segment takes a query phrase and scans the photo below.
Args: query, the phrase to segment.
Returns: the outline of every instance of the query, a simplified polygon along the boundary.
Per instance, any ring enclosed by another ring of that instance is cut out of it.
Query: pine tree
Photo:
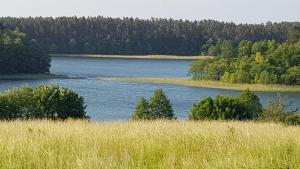
[[[152,119],[152,117],[149,111],[149,106],[148,102],[145,98],[141,98],[139,102],[136,107],[135,111],[131,118],[133,120],[148,120]]]
[[[150,109],[151,114],[154,116],[154,119],[175,119],[175,114],[174,116],[172,106],[171,104],[167,97],[162,89],[157,89],[159,90],[155,90],[154,94],[150,99],[149,107]]]

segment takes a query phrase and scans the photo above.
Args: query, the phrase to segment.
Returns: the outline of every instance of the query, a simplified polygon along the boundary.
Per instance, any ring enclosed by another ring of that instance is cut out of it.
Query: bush
[[[257,119],[260,114],[261,114],[262,110],[262,106],[259,101],[259,98],[249,90],[245,90],[247,91],[242,91],[238,97],[226,96],[217,96],[214,100],[209,97],[202,100],[198,103],[193,106],[189,118],[191,120],[205,120],[209,119],[232,120],[250,120]]]
[[[48,119],[57,120],[59,119],[63,120],[69,118],[76,118],[74,119],[83,118],[87,118],[85,110],[84,99],[74,92],[66,88],[60,88],[54,85],[46,86],[42,85],[34,89],[27,86],[19,89],[10,90],[4,93],[0,94],[0,120],[11,120],[18,119],[22,120],[35,119]]]
[[[238,96],[238,100],[243,110],[242,111],[242,119],[257,119],[260,115],[262,112],[263,107],[262,106],[260,102],[260,101],[259,97],[254,94],[254,93],[249,90],[244,90],[246,91],[242,91],[240,95]]]
[[[300,125],[300,116],[295,114],[292,114],[288,115],[285,119],[284,123],[288,125]]]
[[[286,110],[288,107],[288,105],[286,105],[281,97],[279,95],[276,100],[270,101],[266,108],[263,111],[260,117],[259,118],[260,121],[268,122],[283,123],[289,125],[300,125],[300,116],[297,114],[293,112],[286,112]]]
[[[237,98],[229,96],[217,96],[215,99],[215,110],[218,117],[218,119],[227,120],[242,120],[242,112],[241,107],[239,103]]]
[[[150,98],[150,102],[148,104],[148,101],[146,99],[142,98],[136,107],[136,109],[131,119],[134,120],[147,120],[166,119],[176,119],[175,114],[174,116],[172,106],[162,89],[157,89],[159,90],[155,90],[154,95]]]
[[[211,120],[216,119],[216,117],[214,109],[214,102],[212,98],[211,97],[207,97],[200,101],[192,107],[191,114],[189,115],[189,119],[192,120],[205,120],[203,119]]]

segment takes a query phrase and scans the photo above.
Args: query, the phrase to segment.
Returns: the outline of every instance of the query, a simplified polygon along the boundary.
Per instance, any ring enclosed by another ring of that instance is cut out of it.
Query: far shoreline
[[[116,81],[127,82],[140,83],[161,84],[166,84],[184,86],[200,88],[222,89],[225,90],[239,90],[237,91],[245,90],[250,89],[248,90],[259,92],[300,92],[300,87],[299,85],[291,86],[285,85],[271,84],[267,85],[261,84],[238,84],[228,83],[217,81],[199,80],[193,80],[185,78],[97,78],[97,80],[105,80]]]
[[[78,79],[80,78],[75,78],[64,75],[59,75],[48,73],[41,73],[37,74],[6,74],[0,75],[0,80],[31,80],[48,79]]]
[[[92,54],[49,54],[49,56],[54,57],[64,57],[83,58],[93,58],[112,59],[138,59],[155,60],[202,60],[215,58],[212,56],[185,56],[167,55],[110,55]]]

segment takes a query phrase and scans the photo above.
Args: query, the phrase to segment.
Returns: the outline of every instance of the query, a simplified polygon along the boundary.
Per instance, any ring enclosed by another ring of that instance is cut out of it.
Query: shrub
[[[22,120],[33,119],[50,119],[54,120],[72,118],[87,118],[85,110],[84,99],[74,92],[66,88],[60,88],[54,85],[46,86],[42,85],[34,89],[27,86],[18,89],[10,90],[4,93],[0,94],[0,120],[9,120],[18,119]]]
[[[218,117],[218,119],[227,120],[242,120],[242,113],[241,107],[239,103],[237,98],[229,96],[217,96],[215,99],[215,110]]]
[[[260,114],[261,114],[262,110],[262,106],[259,101],[259,98],[255,94],[248,90],[242,92],[238,97],[226,96],[217,96],[214,100],[209,97],[205,98],[198,103],[193,106],[189,118],[191,120],[199,120],[209,119],[232,120],[246,120],[257,119]]]
[[[242,105],[242,113],[241,118],[244,119],[255,119],[259,117],[262,111],[262,105],[261,105],[259,97],[254,94],[254,93],[249,90],[244,90],[246,91],[242,91],[238,98],[238,100],[240,104],[241,107]]]
[[[285,119],[284,123],[288,125],[300,125],[300,116],[296,114],[293,113],[293,114],[288,115]]]
[[[35,108],[32,103],[32,88],[26,86],[20,89],[16,89],[10,90],[2,94],[0,94],[0,119],[4,120],[15,119],[15,118],[22,119],[28,119],[32,116],[34,111],[35,111]]]
[[[260,117],[259,118],[260,121],[268,122],[272,122],[279,123],[277,122],[283,123],[289,125],[300,125],[300,117],[299,115],[294,113],[295,112],[286,112],[286,110],[288,107],[288,105],[284,103],[283,99],[279,96],[278,96],[276,100],[270,101],[266,108],[264,108]]]
[[[173,113],[172,105],[162,89],[157,89],[159,90],[155,90],[154,95],[150,98],[150,102],[148,104],[147,100],[146,100],[142,98],[136,107],[136,109],[133,115],[132,116],[132,120],[147,120],[166,119],[176,119],[175,115]]]
[[[211,97],[207,97],[200,101],[192,107],[191,114],[189,115],[189,119],[192,120],[202,120],[206,119],[208,120],[212,120],[217,118],[215,114],[214,106],[214,102],[212,98]]]

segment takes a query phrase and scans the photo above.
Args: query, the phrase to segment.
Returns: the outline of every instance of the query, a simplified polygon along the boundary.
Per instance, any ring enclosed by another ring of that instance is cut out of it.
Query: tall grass
[[[186,86],[194,87],[211,88],[221,89],[238,90],[246,90],[248,89],[252,91],[256,91],[275,92],[300,92],[300,86],[298,85],[291,86],[289,85],[282,85],[270,84],[266,85],[262,84],[241,84],[227,83],[219,81],[199,80],[193,80],[185,78],[98,78],[98,80],[112,80],[119,81],[132,82],[143,83],[164,84],[170,84]]]
[[[60,169],[125,168],[188,168],[219,169],[235,169],[239,168],[260,169],[288,168],[293,169],[300,168],[300,127],[284,126],[278,124],[246,122],[182,122],[178,121],[170,122],[165,121],[145,122],[110,122],[102,123],[79,121],[56,122],[48,121],[30,121],[26,122],[17,121],[13,122],[0,122],[0,168],[33,168]]]

